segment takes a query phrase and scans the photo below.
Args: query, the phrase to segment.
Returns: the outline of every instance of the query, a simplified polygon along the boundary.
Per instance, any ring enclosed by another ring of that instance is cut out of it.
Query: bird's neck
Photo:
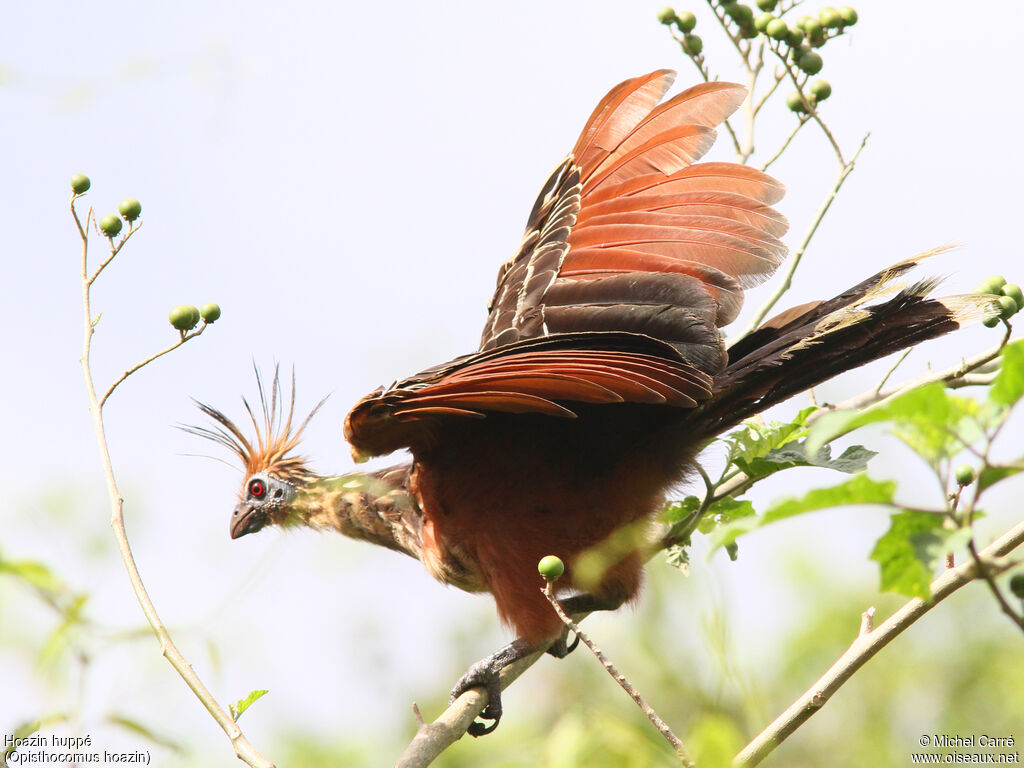
[[[332,529],[348,537],[369,541],[419,558],[422,546],[422,515],[408,488],[408,472],[388,470],[374,474],[355,473],[337,476],[318,478],[299,489],[291,507],[293,521],[316,529]]]

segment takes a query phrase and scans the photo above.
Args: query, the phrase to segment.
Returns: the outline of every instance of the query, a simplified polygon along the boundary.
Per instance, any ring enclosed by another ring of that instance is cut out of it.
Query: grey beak
[[[256,532],[263,527],[262,518],[263,517],[255,507],[245,503],[241,503],[236,506],[231,518],[230,525],[230,536],[232,540],[239,538],[248,534]]]

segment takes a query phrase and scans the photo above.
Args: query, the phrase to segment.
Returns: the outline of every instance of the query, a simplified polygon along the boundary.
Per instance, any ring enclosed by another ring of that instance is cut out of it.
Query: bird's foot
[[[471,735],[477,737],[490,733],[497,727],[502,715],[502,710],[500,673],[503,668],[539,649],[518,638],[493,654],[473,664],[457,682],[451,692],[450,703],[454,701],[466,691],[475,687],[483,687],[487,694],[488,703],[479,715],[480,719],[493,721],[490,725],[475,720],[466,731]]]
[[[564,658],[574,650],[580,642],[580,637],[576,635],[571,645],[568,642],[568,636],[570,629],[566,627],[558,639],[553,642],[548,648],[546,652],[556,658],[560,659]]]
[[[477,737],[488,734],[496,728],[502,715],[501,688],[499,677],[500,668],[497,669],[489,663],[491,656],[472,665],[467,671],[457,682],[452,690],[450,702],[454,702],[463,692],[475,687],[484,687],[488,697],[488,703],[479,715],[481,719],[494,721],[488,725],[477,720],[472,723],[467,730],[470,735]]]

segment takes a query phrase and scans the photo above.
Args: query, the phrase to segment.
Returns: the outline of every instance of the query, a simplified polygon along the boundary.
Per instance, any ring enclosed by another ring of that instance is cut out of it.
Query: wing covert
[[[570,154],[551,174],[532,210],[517,253],[502,266],[479,348],[484,351],[531,338],[564,332],[617,330],[647,334],[674,344],[682,334],[686,345],[677,347],[683,354],[698,354],[689,333],[673,333],[675,321],[687,326],[696,314],[713,329],[733,321],[742,306],[742,290],[764,281],[777,267],[787,251],[780,239],[789,223],[770,206],[781,198],[784,189],[777,181],[749,167],[727,163],[696,163],[714,142],[715,128],[741,104],[747,91],[739,85],[714,82],[699,84],[658,105],[675,77],[671,70],[661,70],[618,84],[597,105]],[[726,360],[720,342],[706,339],[715,348],[696,355],[692,362],[718,370]],[[689,303],[669,305],[657,299],[670,294]]]

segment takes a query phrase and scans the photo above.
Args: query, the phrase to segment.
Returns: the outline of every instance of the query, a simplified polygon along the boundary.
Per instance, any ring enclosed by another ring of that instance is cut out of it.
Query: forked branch
[[[117,486],[105,433],[102,408],[107,399],[117,386],[134,372],[198,334],[202,329],[190,335],[183,335],[177,343],[128,370],[108,388],[102,398],[98,397],[92,374],[90,361],[92,337],[95,331],[96,323],[91,314],[91,286],[102,271],[116,256],[127,240],[138,228],[134,227],[115,245],[111,244],[111,253],[91,275],[88,270],[88,226],[94,215],[90,207],[84,226],[75,208],[76,196],[71,201],[71,210],[82,241],[81,269],[80,273],[84,318],[83,350],[80,360],[89,406],[112,511],[110,523],[134,593],[150,626],[159,641],[162,654],[170,663],[228,736],[238,757],[253,768],[273,768],[273,763],[262,756],[245,737],[235,721],[219,704],[175,645],[161,619],[144,585],[126,534],[123,513],[123,499]]]
[[[931,584],[931,600],[912,599],[881,624],[870,631],[862,632],[830,669],[738,754],[733,763],[737,768],[747,768],[757,765],[792,733],[824,706],[828,700],[847,680],[880,650],[952,593],[981,576],[977,563],[972,559],[960,566],[947,570]],[[1024,522],[1020,522],[979,553],[980,562],[986,563],[1006,555],[1024,543]]]

